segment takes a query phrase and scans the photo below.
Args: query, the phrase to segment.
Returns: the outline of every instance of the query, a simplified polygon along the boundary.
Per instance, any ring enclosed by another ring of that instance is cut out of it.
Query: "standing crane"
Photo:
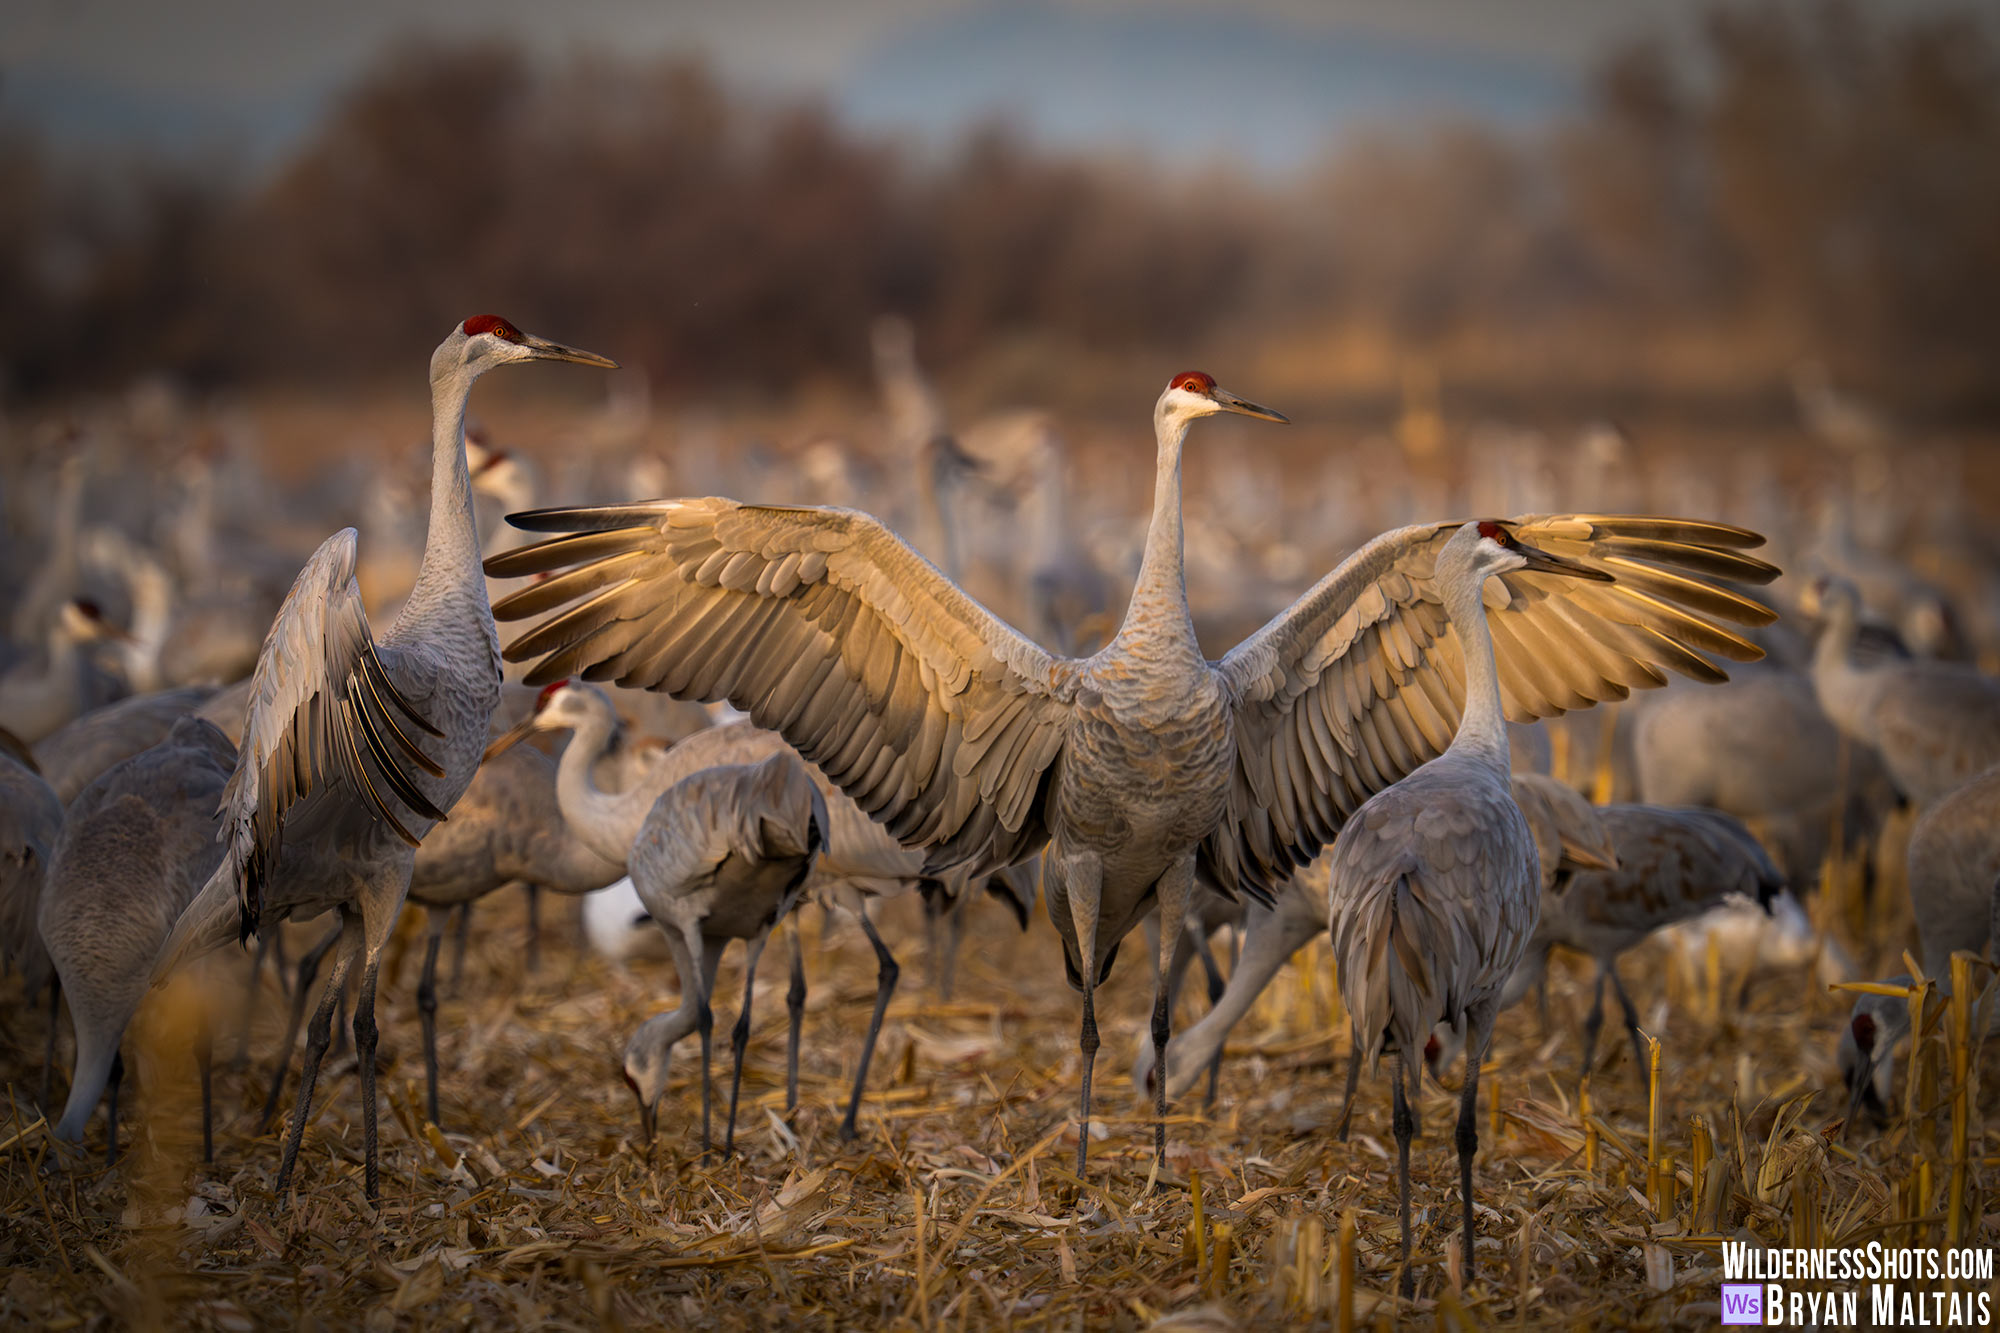
[[[1477,1146],[1477,1088],[1502,989],[1529,942],[1539,913],[1540,864],[1534,837],[1512,794],[1498,670],[1482,592],[1489,576],[1521,570],[1608,582],[1609,573],[1526,546],[1497,521],[1462,526],[1437,554],[1434,573],[1465,667],[1463,711],[1454,738],[1444,752],[1364,802],[1345,823],[1329,857],[1328,916],[1340,990],[1355,1035],[1350,1070],[1390,1053],[1394,1133],[1397,1145],[1403,1291],[1412,1293],[1409,1153],[1415,1126],[1405,1073],[1412,1056],[1418,1060],[1440,1022],[1468,1035],[1457,1135],[1463,1214],[1462,1273],[1468,1287],[1474,1276],[1473,1160]]]
[[[1851,659],[1859,633],[1861,602],[1854,585],[1835,576],[1822,576],[1810,586],[1805,608],[1823,616],[1812,665],[1812,678],[1821,705],[1843,732],[1877,750],[1895,785],[1914,805],[1927,806],[2000,761],[2000,682],[1965,664],[1939,661],[1891,661],[1864,667]]]
[[[503,598],[495,613],[507,621],[554,613],[509,646],[510,661],[539,657],[530,684],[579,675],[701,700],[725,699],[788,740],[907,846],[925,849],[929,869],[968,868],[975,876],[1025,860],[1043,846],[1046,907],[1062,941],[1068,978],[1082,994],[1079,1170],[1084,1164],[1097,1029],[1094,995],[1123,936],[1157,905],[1162,918],[1152,1022],[1156,1061],[1171,1032],[1164,977],[1200,864],[1220,890],[1266,900],[1284,877],[1316,856],[1359,802],[1446,748],[1458,707],[1460,654],[1440,607],[1434,562],[1458,524],[1405,527],[1374,540],[1218,663],[1202,657],[1185,592],[1181,452],[1193,422],[1222,412],[1285,421],[1191,371],[1174,377],[1155,405],[1156,493],[1141,569],[1117,637],[1090,659],[1056,657],[995,617],[875,520],[855,511],[691,498],[514,515],[516,526],[564,535],[489,559],[494,577],[552,576]],[[1516,570],[1492,585],[1502,689],[1518,717],[1547,716],[1664,683],[1663,667],[1715,681],[1726,677],[1703,653],[1754,661],[1760,651],[1711,618],[1765,624],[1772,613],[1712,580],[1768,581],[1776,569],[1739,553],[1762,539],[1743,529],[1689,520],[1566,516],[1521,521],[1519,537],[1614,577],[1599,584]],[[1164,1085],[1155,1132],[1156,1161],[1164,1149]]]
[[[276,1184],[281,1195],[291,1177],[340,995],[355,962],[362,964],[352,1027],[362,1080],[367,1198],[378,1200],[375,991],[380,961],[409,887],[418,842],[466,790],[481,759],[501,682],[497,636],[482,577],[464,439],[465,408],[474,381],[494,367],[537,359],[616,368],[610,359],[523,333],[503,318],[482,314],[454,327],[430,358],[433,440],[431,511],[422,565],[415,587],[379,645],[370,630],[356,577],[356,532],[347,528],[325,541],[302,569],[270,630],[255,669],[237,764],[223,799],[224,860],[179,920],[154,969],[156,984],[182,962],[280,923],[339,912],[342,945],[309,1028],[306,1064]]]

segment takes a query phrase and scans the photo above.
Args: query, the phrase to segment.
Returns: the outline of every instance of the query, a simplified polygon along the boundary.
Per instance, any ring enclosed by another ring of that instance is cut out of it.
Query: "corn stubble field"
[[[873,959],[856,932],[814,910],[803,915],[810,979],[799,1116],[784,1126],[784,969],[764,968],[734,1159],[699,1161],[696,1045],[684,1043],[650,1154],[617,1071],[617,1051],[636,1022],[670,1003],[671,969],[662,958],[609,964],[583,947],[571,912],[547,911],[541,968],[522,976],[523,899],[507,893],[482,905],[462,979],[442,1001],[443,1130],[422,1124],[422,1047],[411,993],[422,934],[403,931],[386,988],[383,1207],[364,1204],[353,1055],[328,1063],[290,1207],[272,1195],[279,1141],[251,1136],[284,1006],[272,980],[255,1004],[255,1069],[217,1077],[217,1162],[202,1166],[194,1073],[173,995],[149,1008],[137,1040],[137,1112],[120,1168],[45,1172],[46,1138],[28,1131],[41,1028],[10,1023],[0,1073],[12,1091],[0,1156],[0,1322],[10,1326],[261,1326],[1136,1328],[1176,1311],[1186,1326],[1712,1326],[1717,1318],[1718,1238],[1752,1233],[1773,1243],[1943,1243],[1954,1196],[1975,1236],[1992,1236],[2000,1147],[1977,1111],[1954,1144],[1948,1007],[1919,1065],[1918,1119],[1836,1140],[1842,1098],[1831,1056],[1847,997],[1719,954],[1686,969],[1658,942],[1626,961],[1645,1020],[1661,1032],[1661,1099],[1652,1122],[1625,1042],[1603,1043],[1585,1111],[1573,1082],[1588,969],[1555,967],[1549,1033],[1526,1004],[1503,1016],[1485,1080],[1478,1181],[1480,1283],[1457,1290],[1452,1098],[1427,1088],[1415,1161],[1420,1297],[1397,1304],[1394,1169],[1385,1084],[1365,1081],[1350,1143],[1332,1138],[1346,1045],[1323,939],[1302,953],[1235,1033],[1214,1109],[1183,1102],[1170,1124],[1167,1187],[1150,1194],[1151,1125],[1125,1071],[1145,1020],[1144,961],[1131,957],[1106,995],[1100,1123],[1086,1184],[1074,1177],[1075,997],[1045,979],[1057,945],[1043,917],[1018,936],[995,905],[977,904],[950,1004],[927,981],[916,905],[887,913],[907,963],[855,1144],[834,1137],[873,987]],[[1857,866],[1830,871],[1828,903],[1860,891]],[[734,1006],[723,1005],[715,1029],[722,1077]],[[239,986],[246,963],[230,957],[212,984]],[[732,962],[716,994],[742,994]]]

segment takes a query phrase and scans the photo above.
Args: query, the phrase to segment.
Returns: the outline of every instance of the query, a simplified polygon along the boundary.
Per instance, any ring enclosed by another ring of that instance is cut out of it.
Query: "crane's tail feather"
[[[149,984],[156,988],[183,965],[238,938],[240,910],[230,858],[225,856],[214,874],[182,913],[157,957]]]

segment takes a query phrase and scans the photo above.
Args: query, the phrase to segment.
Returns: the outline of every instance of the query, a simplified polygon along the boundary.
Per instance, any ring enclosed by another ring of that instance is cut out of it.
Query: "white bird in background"
[[[499,365],[551,359],[614,368],[610,359],[523,333],[502,318],[485,314],[455,326],[430,359],[433,423],[431,509],[422,565],[415,587],[379,645],[370,630],[356,579],[356,534],[351,527],[326,540],[300,572],[266,639],[254,676],[237,766],[224,796],[225,860],[182,916],[154,968],[156,984],[180,964],[231,941],[333,909],[341,913],[342,947],[310,1025],[304,1074],[277,1181],[281,1194],[290,1180],[339,997],[354,963],[362,964],[352,1029],[361,1065],[367,1197],[378,1200],[375,991],[381,956],[402,907],[420,838],[461,796],[480,762],[501,683],[498,643],[481,570],[464,436],[466,402],[477,377]]]
[[[527,679],[540,684],[574,675],[735,705],[787,739],[907,846],[927,849],[928,869],[983,874],[1025,860],[1044,846],[1045,898],[1083,1007],[1078,1169],[1084,1165],[1097,1030],[1094,994],[1125,934],[1157,905],[1162,923],[1152,1028],[1157,1062],[1171,1032],[1165,976],[1200,864],[1220,891],[1262,898],[1331,840],[1350,810],[1449,745],[1463,689],[1459,650],[1441,606],[1435,563],[1457,524],[1405,527],[1371,542],[1218,664],[1203,658],[1184,587],[1181,450],[1193,421],[1223,412],[1284,421],[1195,371],[1174,377],[1156,403],[1157,492],[1139,577],[1117,638],[1090,659],[1057,658],[991,615],[871,517],[852,511],[687,499],[515,515],[517,526],[563,535],[489,560],[495,578],[553,574],[497,605],[505,620],[554,613],[509,646],[509,660],[541,658]],[[1710,619],[1766,624],[1770,611],[1710,580],[1768,581],[1777,571],[1739,552],[1761,540],[1743,529],[1688,520],[1567,516],[1522,521],[1513,535],[1607,579],[1589,582],[1516,567],[1489,586],[1502,691],[1517,718],[1547,716],[1664,683],[1663,667],[1711,681],[1726,677],[1703,653],[1754,661],[1759,650]],[[1156,1164],[1164,1153],[1164,1081],[1156,1105]]]
[[[1434,577],[1465,664],[1464,708],[1455,736],[1444,752],[1364,802],[1345,822],[1329,856],[1328,916],[1339,986],[1356,1038],[1350,1060],[1375,1065],[1390,1052],[1405,1294],[1412,1292],[1409,1151],[1415,1128],[1404,1072],[1441,1022],[1468,1035],[1457,1134],[1463,1213],[1462,1273],[1468,1287],[1474,1278],[1473,1160],[1477,1146],[1477,1088],[1502,989],[1526,949],[1539,913],[1540,862],[1532,832],[1513,797],[1498,669],[1482,593],[1488,577],[1520,570],[1609,583],[1609,573],[1526,546],[1496,521],[1461,526],[1437,554]]]

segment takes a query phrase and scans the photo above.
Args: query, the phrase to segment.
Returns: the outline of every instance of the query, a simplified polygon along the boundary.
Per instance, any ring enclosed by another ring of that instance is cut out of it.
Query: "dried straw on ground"
[[[330,1090],[308,1135],[293,1209],[272,1197],[278,1140],[251,1138],[261,1076],[220,1077],[217,1164],[200,1166],[192,1067],[173,992],[157,997],[141,1025],[132,1151],[116,1173],[39,1171],[51,1145],[28,1108],[43,1032],[6,981],[0,1069],[16,1109],[0,1104],[0,1326],[319,1327],[1143,1328],[1179,1312],[1179,1327],[1363,1326],[1394,1317],[1396,1231],[1386,1095],[1366,1085],[1350,1145],[1329,1134],[1344,1047],[1324,945],[1305,952],[1239,1030],[1212,1119],[1185,1103],[1170,1131],[1172,1188],[1146,1196],[1152,1136],[1138,1097],[1105,1121],[1083,1200],[1066,1166],[1077,1076],[1067,989],[1047,982],[1055,938],[1040,916],[1026,937],[982,915],[961,966],[957,1003],[937,1004],[912,972],[892,1009],[858,1145],[834,1138],[855,1034],[873,998],[873,960],[856,933],[807,914],[811,1001],[797,1138],[780,1124],[785,1043],[781,977],[760,997],[737,1159],[698,1165],[694,1060],[683,1058],[662,1108],[663,1139],[648,1161],[616,1059],[628,1031],[666,1001],[672,971],[661,961],[621,969],[582,954],[565,919],[536,977],[520,976],[520,898],[508,894],[481,915],[463,984],[445,999],[444,1131],[423,1127],[414,951],[384,990],[384,1206],[378,1218],[364,1206],[353,1099]],[[1581,1117],[1561,1032],[1539,1037],[1530,1005],[1503,1017],[1487,1082],[1479,1167],[1480,1285],[1468,1295],[1449,1286],[1457,1215],[1448,1100],[1432,1087],[1415,1159],[1420,1299],[1401,1313],[1415,1324],[1711,1328],[1717,1319],[1718,1237],[1751,1233],[1776,1243],[1943,1243],[1952,1184],[1951,1061],[1942,1044],[1925,1095],[1945,1110],[1943,1138],[1901,1127],[1834,1142],[1833,1040],[1848,1001],[1794,974],[1736,977],[1717,967],[1692,985],[1653,965],[1637,999],[1661,1041],[1662,1101],[1652,1125],[1627,1053],[1606,1053]],[[1968,1117],[1963,1224],[1972,1244],[1993,1244],[2000,1143],[1976,1094]],[[1144,1024],[1145,969],[1127,964],[1113,978],[1107,1052],[1128,1052]],[[1556,1023],[1578,1021],[1587,968],[1554,969]],[[273,1042],[274,988],[260,1006],[260,1051]],[[921,931],[914,907],[889,922],[908,939]],[[351,1051],[329,1076],[356,1078]]]

